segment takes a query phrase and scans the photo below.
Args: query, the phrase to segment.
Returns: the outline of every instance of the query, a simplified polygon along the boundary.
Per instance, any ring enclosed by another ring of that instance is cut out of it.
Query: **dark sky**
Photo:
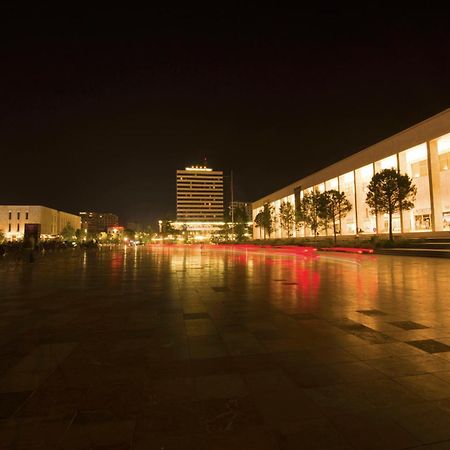
[[[68,211],[92,210],[117,212],[122,222],[136,220],[146,223],[175,212],[175,170],[207,158],[212,167],[234,172],[238,199],[254,200],[439,112],[450,106],[450,35],[445,11],[379,9],[376,5],[352,12],[335,9],[274,9],[241,5],[237,10],[164,7],[143,10],[120,8],[56,10],[47,6],[25,11],[6,4],[0,10],[0,148],[1,154],[0,203],[42,204]]]

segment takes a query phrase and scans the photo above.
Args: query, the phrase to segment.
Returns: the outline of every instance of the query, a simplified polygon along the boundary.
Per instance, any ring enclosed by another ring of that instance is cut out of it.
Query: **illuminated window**
[[[332,190],[339,190],[338,182],[338,178],[334,178],[334,179],[329,180],[325,183],[326,189],[327,191]]]
[[[427,176],[428,172],[427,163],[426,159],[418,162],[411,163],[411,167],[412,177],[417,178],[423,176]]]
[[[390,169],[392,168],[397,169],[397,159],[396,155],[392,155],[376,163],[376,170],[378,171],[386,169]]]
[[[358,223],[357,224],[357,233],[375,233],[377,225],[376,222],[376,216],[370,213],[370,210],[366,204],[366,200],[368,189],[368,185],[370,182],[374,173],[374,169],[373,164],[369,164],[360,168],[355,171],[355,183],[356,189],[355,193],[356,199],[356,207]]]
[[[450,164],[450,152],[448,152],[439,155],[439,159],[440,171],[445,171],[449,170]]]
[[[437,149],[439,161],[439,173],[437,177],[439,180],[440,206],[442,209],[442,222],[437,226],[445,231],[450,231],[450,133],[440,137],[437,141]]]
[[[355,203],[355,195],[354,176],[354,172],[349,172],[344,174],[339,177],[339,185],[340,191],[344,193],[347,199],[352,205],[352,209],[345,217],[341,219],[341,228],[342,234],[353,234],[357,232],[356,226]]]
[[[405,173],[412,178],[413,183],[417,190],[413,208],[403,212],[403,232],[426,231],[431,231],[431,211],[430,190],[428,174],[428,155],[426,142],[399,153],[400,172]]]

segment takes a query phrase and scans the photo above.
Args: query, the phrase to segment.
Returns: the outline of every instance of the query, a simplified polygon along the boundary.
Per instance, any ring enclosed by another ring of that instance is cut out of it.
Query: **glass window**
[[[281,202],[280,200],[275,200],[277,201],[272,202],[274,217],[273,224],[274,233],[270,236],[279,238],[282,237],[282,231],[280,223],[279,213]]]
[[[378,173],[385,169],[398,169],[397,156],[398,155],[394,154],[390,156],[376,162],[375,163],[375,172]],[[379,214],[378,221],[378,228],[377,232],[382,233],[388,233],[389,229],[389,219],[388,214]],[[397,233],[402,231],[401,227],[401,223],[400,212],[392,215],[392,230]]]
[[[26,215],[25,219],[28,220],[29,216],[29,214],[30,213],[26,212]]]
[[[439,159],[440,171],[445,171],[449,170],[450,164],[450,152],[449,152],[439,155]]]
[[[397,162],[397,155],[395,154],[383,159],[376,162],[375,163],[375,168],[376,172],[380,172],[381,170],[388,169],[393,169],[391,168],[397,169],[398,165]]]
[[[12,216],[12,212],[10,211],[9,210],[8,219],[11,220]]]
[[[356,222],[355,201],[354,172],[352,171],[339,177],[339,188],[340,192],[344,192],[347,199],[352,205],[352,209],[345,217],[341,219],[341,233],[345,235],[352,234],[356,234]]]
[[[338,178],[334,178],[327,181],[326,180],[325,186],[327,191],[331,190],[335,190],[338,191],[339,189]]]
[[[437,140],[437,145],[438,153],[439,155],[444,154],[450,152],[450,133],[441,137]]]
[[[425,143],[399,153],[400,172],[408,174],[412,178],[413,182],[417,189],[416,199],[412,210],[403,212],[403,232],[420,231],[431,231],[431,207],[429,183],[428,170],[428,162],[427,147]]]
[[[450,231],[450,133],[441,137],[437,141],[437,149],[439,160],[440,171],[439,173],[440,199],[442,211],[442,222],[443,230]]]
[[[321,184],[315,186],[314,189],[319,192],[322,193],[325,191],[325,183],[321,183]]]
[[[339,191],[339,184],[338,179],[337,177],[327,181],[324,183],[326,192],[327,191],[331,191],[332,190]],[[334,230],[332,222],[331,221],[327,230],[326,229],[326,234],[329,235],[333,235],[334,231]],[[340,223],[336,222],[336,229],[338,233],[340,230]]]
[[[357,221],[358,219],[357,229],[358,233],[376,233],[376,216],[370,213],[370,209],[366,203],[366,199],[368,190],[367,187],[371,180],[374,173],[373,164],[368,165],[360,168],[355,171],[356,196],[357,210]]]

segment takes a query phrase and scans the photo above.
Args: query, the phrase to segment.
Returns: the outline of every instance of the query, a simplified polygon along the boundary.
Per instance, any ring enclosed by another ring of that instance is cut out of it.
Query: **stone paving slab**
[[[279,254],[269,249],[251,251],[194,246],[138,247],[48,253],[29,265],[0,263],[0,449],[219,449],[324,449],[345,450],[384,449],[450,449],[450,305],[447,300],[450,274],[446,260],[367,255],[307,255]]]

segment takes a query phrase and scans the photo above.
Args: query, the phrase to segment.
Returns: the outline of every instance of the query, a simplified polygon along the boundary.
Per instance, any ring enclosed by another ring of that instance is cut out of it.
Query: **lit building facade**
[[[224,210],[223,207],[223,172],[214,170],[205,166],[195,166],[191,167],[186,167],[185,170],[177,170],[177,222],[218,222],[223,221]]]
[[[321,192],[334,189],[345,193],[352,206],[350,213],[340,221],[341,235],[372,234],[381,234],[388,233],[388,216],[383,214],[373,215],[366,203],[367,187],[373,175],[383,169],[392,168],[409,175],[418,189],[413,209],[395,214],[393,218],[393,232],[398,234],[431,235],[450,235],[450,108],[443,112],[338,162],[285,187],[254,202],[252,209],[253,220],[267,203],[273,205],[275,213],[275,230],[270,237],[286,237],[286,233],[279,224],[279,210],[282,202],[289,202],[294,206],[305,193],[317,190]],[[292,235],[296,237],[305,237],[313,235],[308,228],[296,228]],[[263,233],[260,228],[254,227],[254,238],[263,238]],[[330,234],[331,230],[321,230],[320,235]]]
[[[176,221],[171,222],[172,227],[177,231],[195,236],[198,240],[209,239],[224,225],[224,200],[223,171],[218,171],[204,165],[198,166],[187,167],[183,170],[177,170],[176,177]],[[164,221],[160,221],[160,229],[162,222]]]
[[[7,240],[19,240],[23,238],[24,234],[25,224],[40,224],[41,233],[41,237],[54,237],[60,234],[66,225],[70,224],[74,230],[80,229],[81,224],[80,217],[76,215],[43,206],[33,205],[0,205],[0,229],[4,234]]]
[[[97,234],[101,232],[106,232],[109,227],[114,227],[119,225],[119,221],[118,216],[112,213],[83,212],[80,212],[81,224],[82,229],[90,233]]]

